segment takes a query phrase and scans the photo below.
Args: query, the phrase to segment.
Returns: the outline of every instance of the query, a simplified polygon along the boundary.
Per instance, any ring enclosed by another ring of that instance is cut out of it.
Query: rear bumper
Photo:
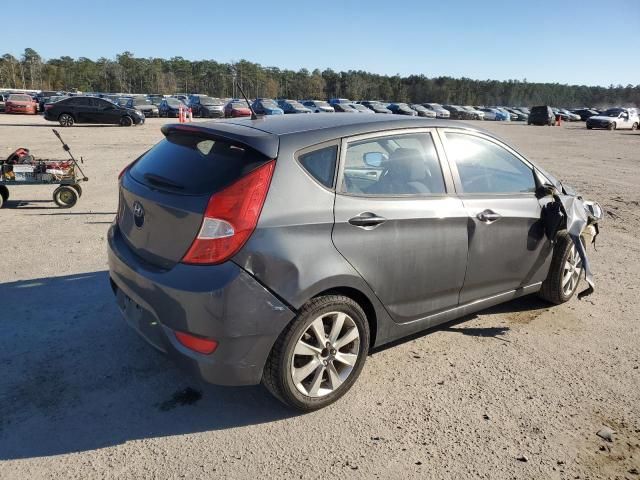
[[[111,226],[108,236],[108,257],[111,283],[119,307],[128,323],[152,345],[204,381],[221,385],[252,385],[260,382],[265,362],[276,339],[295,314],[246,272],[231,261],[217,266],[198,266],[178,264],[169,271],[159,271],[148,265],[133,253],[123,240],[117,227]],[[177,341],[174,331],[185,332],[214,339],[219,343],[217,348],[211,355],[203,355],[188,349]]]

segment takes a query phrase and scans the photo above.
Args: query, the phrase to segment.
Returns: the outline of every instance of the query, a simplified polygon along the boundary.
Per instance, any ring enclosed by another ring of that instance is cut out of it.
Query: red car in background
[[[224,114],[226,118],[233,117],[244,117],[251,116],[251,111],[246,102],[244,101],[232,101],[227,103],[224,110]]]
[[[8,98],[5,103],[5,113],[37,114],[38,105],[35,99],[30,96],[26,94],[11,94]]]

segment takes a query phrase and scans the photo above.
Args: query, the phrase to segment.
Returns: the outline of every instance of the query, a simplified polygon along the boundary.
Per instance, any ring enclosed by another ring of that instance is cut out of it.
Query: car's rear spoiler
[[[250,147],[272,159],[277,158],[279,147],[279,136],[248,126],[225,122],[217,122],[213,127],[210,123],[208,126],[191,124],[170,124],[164,125],[161,129],[162,133],[166,136],[173,132],[186,132],[199,135],[208,138],[226,140],[232,143],[239,143]]]

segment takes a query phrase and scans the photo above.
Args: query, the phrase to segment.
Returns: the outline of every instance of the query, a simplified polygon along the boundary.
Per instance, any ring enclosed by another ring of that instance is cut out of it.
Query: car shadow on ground
[[[374,349],[371,353],[375,354],[398,345],[423,337],[437,331],[456,333],[464,335],[479,337],[494,338],[506,342],[510,341],[502,337],[511,330],[509,326],[471,327],[465,327],[464,324],[469,321],[477,318],[481,315],[504,314],[522,312],[533,312],[548,309],[550,305],[546,302],[534,295],[527,295],[459,318],[443,324],[411,335]]]
[[[106,271],[39,279],[0,284],[0,409],[0,460],[49,456],[96,449],[140,439],[224,429],[275,421],[296,415],[273,398],[261,387],[219,387],[201,384],[148,345],[126,325],[114,303]]]

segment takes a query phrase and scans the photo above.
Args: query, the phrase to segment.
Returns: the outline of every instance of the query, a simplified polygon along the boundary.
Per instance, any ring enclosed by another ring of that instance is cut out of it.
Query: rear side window
[[[338,146],[335,145],[299,155],[298,160],[307,172],[323,185],[329,188],[333,188]]]
[[[155,146],[136,162],[130,170],[130,174],[135,180],[152,188],[187,195],[195,195],[212,194],[224,188],[271,159],[248,146],[182,133],[170,133],[167,137]]]

